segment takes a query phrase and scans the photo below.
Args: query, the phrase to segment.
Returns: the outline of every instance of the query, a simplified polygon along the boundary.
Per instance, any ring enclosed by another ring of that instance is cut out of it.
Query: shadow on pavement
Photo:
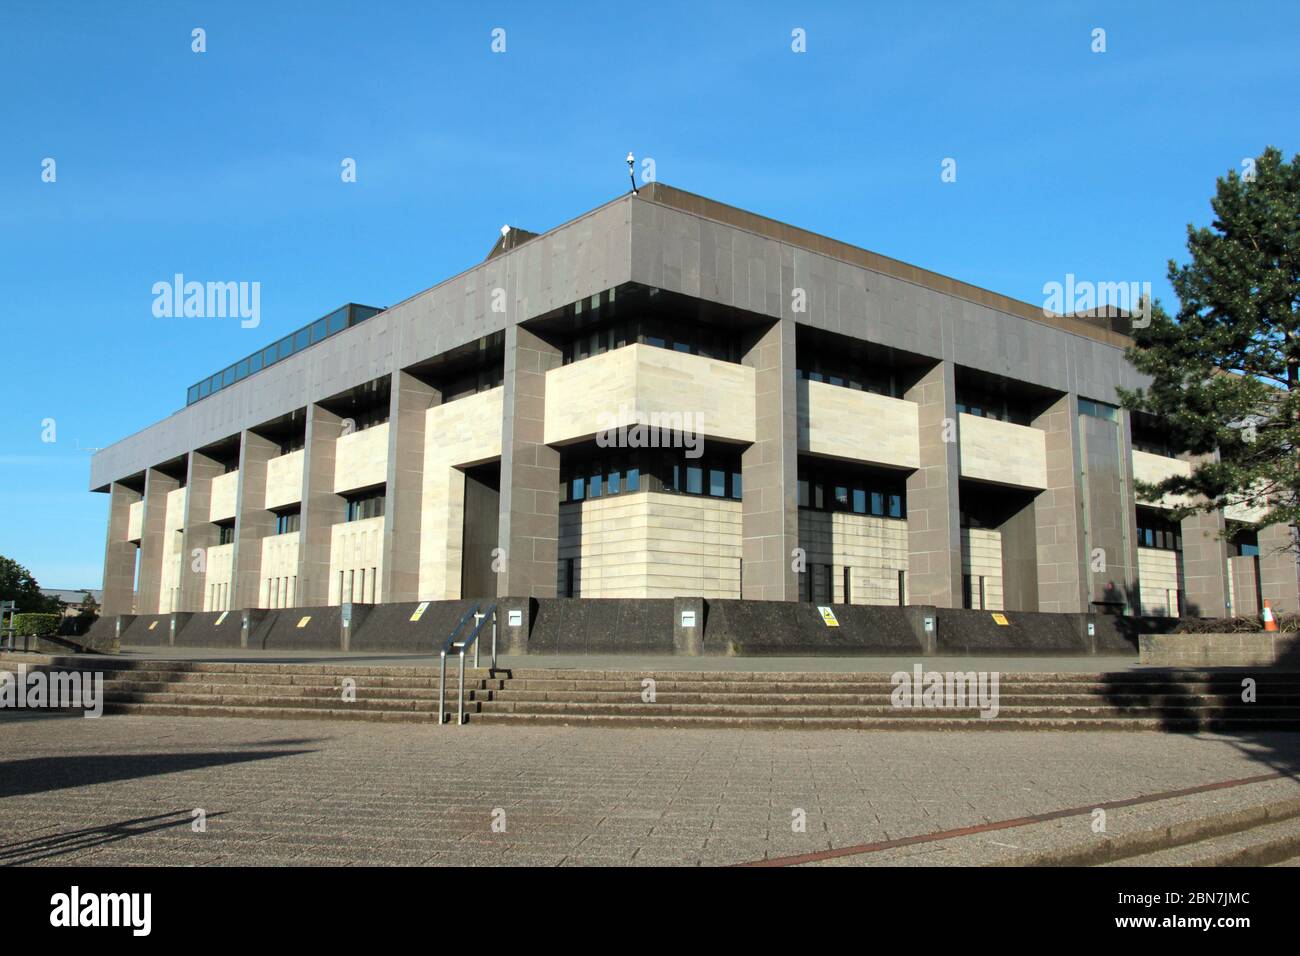
[[[39,836],[12,843],[0,844],[0,867],[28,864],[69,854],[79,853],[157,831],[190,826],[192,819],[192,810],[186,809],[99,826]],[[223,814],[210,812],[205,819],[211,820]]]
[[[239,752],[226,751],[190,753],[76,755],[8,760],[0,764],[0,798],[43,793],[59,790],[154,776],[184,771],[263,760],[315,752],[307,749],[292,750],[263,750]]]

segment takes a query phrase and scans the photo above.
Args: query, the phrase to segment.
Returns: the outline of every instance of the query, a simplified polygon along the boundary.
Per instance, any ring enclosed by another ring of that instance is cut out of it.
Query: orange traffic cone
[[[1263,614],[1264,628],[1264,632],[1278,632],[1278,627],[1274,615],[1272,611],[1270,601],[1266,599],[1264,602]]]

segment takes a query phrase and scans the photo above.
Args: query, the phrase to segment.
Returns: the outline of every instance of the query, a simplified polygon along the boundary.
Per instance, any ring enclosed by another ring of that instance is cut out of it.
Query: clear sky
[[[108,496],[88,493],[89,453],[178,410],[191,383],[347,301],[389,306],[482,260],[505,222],[543,232],[626,190],[626,152],[655,160],[657,179],[1038,304],[1050,280],[1147,281],[1168,305],[1165,261],[1183,256],[1186,223],[1206,224],[1215,178],[1273,143],[1289,156],[1300,150],[1300,5],[1294,2],[840,3],[659,3],[139,2],[0,0],[0,283],[5,301],[0,400],[5,441],[0,453],[0,552],[28,566],[45,587],[99,587]],[[261,327],[244,329],[236,319],[154,318],[152,286],[178,273],[202,281],[261,282]],[[341,161],[356,159],[357,182],[341,182]],[[206,53],[191,51],[193,28],[206,29]],[[956,159],[956,182],[941,181],[943,159]],[[505,53],[491,51],[493,29],[505,29]],[[792,52],[794,29],[806,30],[806,53]],[[1106,52],[1092,53],[1094,28],[1105,29]],[[55,159],[55,182],[41,181],[45,158]]]

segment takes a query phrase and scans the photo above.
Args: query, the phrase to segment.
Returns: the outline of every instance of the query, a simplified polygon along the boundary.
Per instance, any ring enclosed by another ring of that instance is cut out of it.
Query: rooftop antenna
[[[629,151],[626,160],[628,167],[632,188],[632,195],[638,195],[638,191],[636,185],[634,171],[634,166],[635,162],[633,153]]]

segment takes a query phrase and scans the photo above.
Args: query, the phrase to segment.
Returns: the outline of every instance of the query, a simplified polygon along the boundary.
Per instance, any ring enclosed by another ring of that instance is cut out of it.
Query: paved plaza
[[[1280,772],[1283,779],[1226,788],[1197,796],[1203,808],[1228,809],[1244,801],[1299,795],[1300,735],[1268,734],[1238,738],[1147,733],[973,732],[789,732],[448,726],[246,719],[109,716],[94,720],[59,715],[6,712],[0,723],[0,863],[225,865],[340,864],[717,865],[801,855],[1130,799]],[[936,862],[996,863],[1019,844],[1013,829],[967,837]],[[840,857],[835,863],[926,862],[922,849]],[[1085,814],[1056,821],[1049,839],[1085,840],[1090,819]],[[1140,812],[1167,811],[1177,800],[1156,801]],[[204,810],[205,832],[193,830],[194,810]],[[791,826],[798,809],[806,815],[805,833]],[[1122,828],[1127,810],[1114,810],[1113,825]]]

